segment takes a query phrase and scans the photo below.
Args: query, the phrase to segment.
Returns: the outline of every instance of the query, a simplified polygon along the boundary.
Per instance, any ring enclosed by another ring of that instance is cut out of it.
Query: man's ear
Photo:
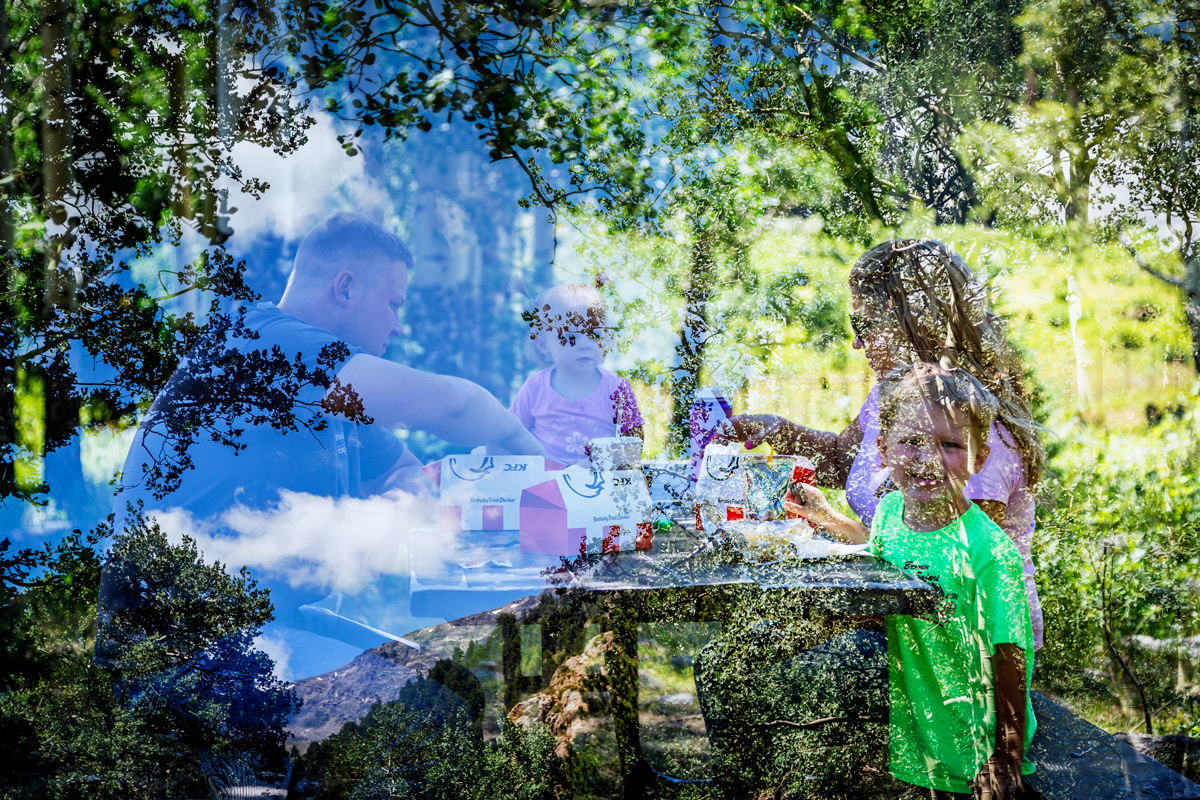
[[[351,300],[351,290],[355,279],[352,273],[346,269],[338,273],[334,278],[332,284],[332,289],[335,301],[340,305],[344,307],[349,305]]]
[[[882,435],[877,438],[877,446],[879,454],[880,463],[882,467],[887,467],[886,456],[887,458],[887,447],[886,440]]]
[[[971,474],[977,474],[982,471],[990,453],[990,447],[986,444],[980,444],[977,449],[974,460],[971,466]]]

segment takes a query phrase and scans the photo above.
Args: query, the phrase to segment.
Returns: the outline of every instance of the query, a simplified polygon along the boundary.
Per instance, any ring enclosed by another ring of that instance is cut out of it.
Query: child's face
[[[980,443],[980,438],[967,414],[954,406],[922,400],[900,408],[888,434],[879,438],[880,463],[889,468],[892,479],[905,498],[906,504],[920,507],[951,506],[963,512],[969,505],[962,493],[971,475],[983,468],[989,449]]]
[[[561,320],[556,320],[556,325],[542,332],[538,338],[539,343],[555,368],[561,372],[588,372],[599,367],[603,361],[604,351],[597,339],[604,336],[603,315],[576,313],[563,313]]]
[[[870,304],[859,294],[853,293],[852,298],[851,321],[854,329],[853,348],[863,350],[874,372],[881,377],[889,372],[900,363],[903,335],[889,314]]]

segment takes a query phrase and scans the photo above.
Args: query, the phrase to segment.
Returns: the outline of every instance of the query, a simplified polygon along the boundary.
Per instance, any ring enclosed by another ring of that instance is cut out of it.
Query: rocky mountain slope
[[[479,613],[406,634],[403,638],[419,643],[420,649],[395,641],[363,652],[347,664],[329,672],[296,681],[294,686],[304,705],[289,721],[290,743],[303,751],[312,742],[326,738],[339,730],[348,722],[360,719],[375,702],[387,702],[396,698],[404,685],[419,676],[426,676],[438,660],[451,657],[456,647],[465,649],[470,641],[482,642],[494,631],[497,616],[502,613],[512,613],[519,617],[538,604],[538,595],[519,600],[502,608]]]

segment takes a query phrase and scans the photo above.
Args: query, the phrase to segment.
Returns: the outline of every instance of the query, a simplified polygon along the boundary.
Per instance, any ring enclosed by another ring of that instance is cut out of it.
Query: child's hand
[[[860,523],[841,514],[834,509],[820,490],[808,484],[796,483],[784,498],[784,505],[789,517],[802,517],[815,526],[819,526],[844,542],[855,544],[867,543],[867,532]]]
[[[1014,761],[1010,754],[996,750],[988,761],[983,764],[972,783],[972,800],[1012,800],[1023,787],[1020,771],[1021,761],[1019,757]]]
[[[790,517],[794,515],[805,519],[815,525],[827,526],[835,521],[840,517],[834,510],[820,489],[810,485],[801,483],[795,483],[784,496],[784,505]],[[800,490],[800,495],[794,494]]]

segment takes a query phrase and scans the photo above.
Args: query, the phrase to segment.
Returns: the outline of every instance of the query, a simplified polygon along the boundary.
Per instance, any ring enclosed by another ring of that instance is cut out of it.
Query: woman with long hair
[[[1033,418],[1021,360],[1007,340],[1002,321],[990,308],[985,285],[950,247],[930,239],[891,240],[868,250],[853,266],[849,276],[855,349],[863,350],[879,381],[898,365],[919,361],[967,369],[1000,401],[1000,411],[988,438],[990,453],[983,469],[971,478],[964,493],[1005,530],[1022,554],[1036,648],[1042,646],[1043,626],[1030,552],[1034,526],[1035,501],[1041,489],[1046,457],[1039,429]],[[808,456],[816,467],[816,481],[820,486],[845,488],[848,503],[860,520],[851,520],[834,511],[818,488],[806,487],[799,513],[853,541],[864,541],[879,501],[892,487],[887,470],[881,466],[876,442],[879,432],[879,384],[871,390],[857,418],[841,433],[817,431],[776,415],[742,415],[732,418],[735,433],[726,438],[744,441],[748,450],[768,441],[777,452]]]

